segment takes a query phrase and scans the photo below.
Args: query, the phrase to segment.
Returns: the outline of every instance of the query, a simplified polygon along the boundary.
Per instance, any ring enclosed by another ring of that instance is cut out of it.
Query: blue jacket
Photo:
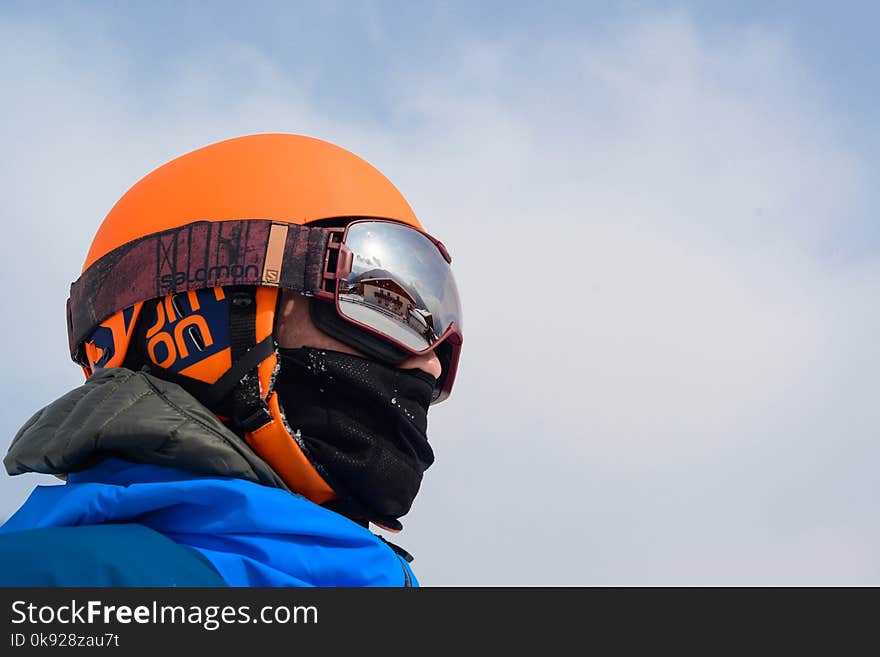
[[[390,545],[363,526],[311,502],[278,484],[267,467],[234,434],[222,435],[230,444],[223,447],[193,434],[206,419],[200,416],[191,431],[177,423],[175,434],[165,433],[157,444],[147,425],[164,426],[153,402],[130,412],[121,399],[143,399],[136,389],[121,396],[118,387],[131,386],[131,376],[91,377],[91,386],[102,386],[99,432],[88,426],[88,391],[52,410],[52,404],[34,417],[16,437],[4,462],[10,472],[58,470],[56,463],[67,463],[66,485],[37,487],[19,510],[0,529],[0,586],[417,586],[417,582],[406,561]],[[179,387],[164,383],[159,388],[179,397],[170,401],[180,408]],[[168,466],[168,453],[188,456],[169,461],[186,463],[187,469]],[[76,413],[78,427],[65,431],[64,418]],[[112,415],[114,422],[128,413],[129,420],[115,426],[105,420]],[[193,451],[193,440],[202,449]]]
[[[172,468],[109,459],[87,470],[69,475],[67,485],[37,487],[23,506],[0,529],[0,583],[5,585],[212,586],[227,584],[233,586],[402,586],[415,581],[405,561],[366,528],[290,492],[237,479],[198,475]]]

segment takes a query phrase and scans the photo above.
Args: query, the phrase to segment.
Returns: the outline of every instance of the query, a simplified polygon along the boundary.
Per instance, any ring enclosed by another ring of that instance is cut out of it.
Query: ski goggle
[[[86,364],[84,341],[106,318],[143,300],[206,288],[239,285],[276,286],[316,298],[312,314],[319,328],[369,355],[394,364],[434,350],[444,365],[434,401],[448,397],[455,379],[462,341],[462,323],[460,303],[448,253],[440,241],[408,225],[384,219],[356,219],[343,228],[290,224],[266,220],[202,221],[145,236],[116,249],[98,260],[73,284],[67,310],[71,356],[77,363]]]
[[[313,305],[312,316],[319,328],[374,357],[395,365],[412,355],[419,355],[435,350],[444,367],[435,395],[435,402],[448,396],[455,376],[462,339],[462,315],[457,287],[450,267],[451,259],[443,244],[434,238],[407,225],[385,220],[358,220],[349,224],[342,233],[331,234],[327,254],[327,274],[335,278],[335,287],[332,296],[325,290],[315,296],[335,303],[335,314]]]

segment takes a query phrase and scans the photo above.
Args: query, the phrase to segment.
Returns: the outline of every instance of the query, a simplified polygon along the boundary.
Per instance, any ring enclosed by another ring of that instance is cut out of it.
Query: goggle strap
[[[232,286],[277,286],[308,295],[324,296],[325,256],[328,237],[332,229],[279,223],[266,220],[235,220],[218,222],[203,221],[149,235],[115,249],[98,260],[72,285],[67,307],[70,356],[77,362],[84,363],[81,346],[97,325],[111,315],[140,301],[205,288]]]

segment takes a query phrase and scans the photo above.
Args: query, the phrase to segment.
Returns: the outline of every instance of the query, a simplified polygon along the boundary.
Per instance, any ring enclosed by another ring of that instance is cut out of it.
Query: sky
[[[396,541],[415,555],[414,570],[424,586],[879,585],[880,533],[876,519],[880,364],[880,223],[876,218],[880,140],[876,70],[880,8],[874,3],[775,2],[461,3],[338,2],[318,3],[5,3],[0,9],[0,149],[0,217],[9,247],[0,267],[7,284],[0,448],[33,413],[83,381],[67,352],[64,304],[97,227],[117,199],[144,174],[182,153],[229,137],[262,132],[302,133],[337,143],[372,162],[401,189],[428,231],[443,240],[452,256],[467,327],[456,388],[428,417],[436,459]],[[0,519],[14,512],[34,485],[55,483],[51,476],[1,476]]]

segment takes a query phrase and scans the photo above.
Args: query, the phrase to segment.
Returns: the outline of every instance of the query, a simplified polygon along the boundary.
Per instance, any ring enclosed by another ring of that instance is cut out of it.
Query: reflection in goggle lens
[[[461,325],[461,315],[457,289],[448,263],[436,245],[425,235],[409,227],[394,223],[366,221],[349,225],[344,244],[353,254],[351,274],[339,281],[338,306],[341,314],[415,351],[423,351],[439,340],[452,322]]]

